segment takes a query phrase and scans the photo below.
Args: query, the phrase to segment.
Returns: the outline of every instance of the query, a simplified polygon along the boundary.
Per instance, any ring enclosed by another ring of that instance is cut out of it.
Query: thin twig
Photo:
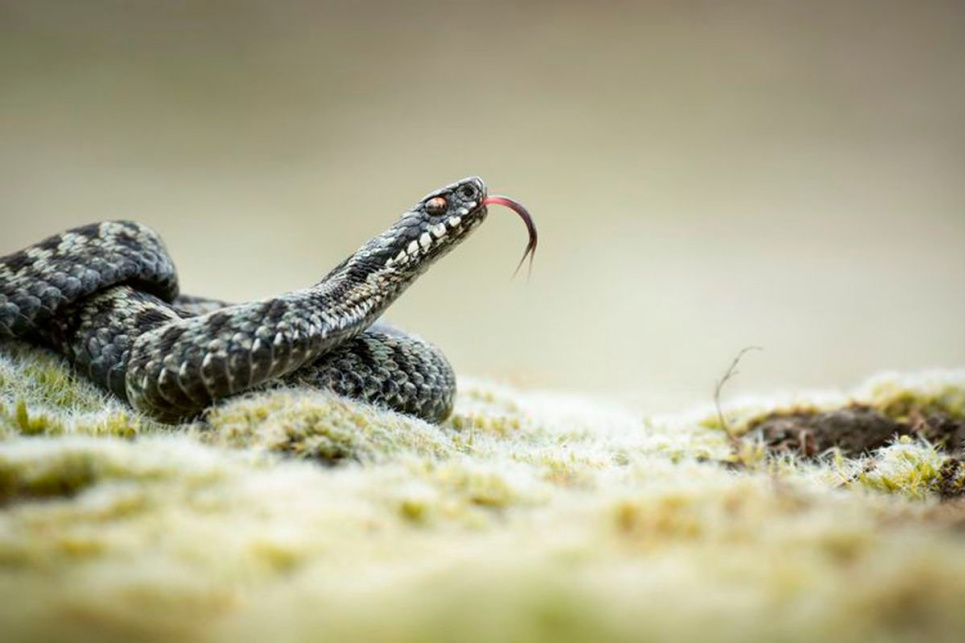
[[[747,346],[740,350],[733,360],[722,378],[716,382],[714,397],[714,401],[719,423],[733,446],[737,449],[740,444],[740,439],[732,430],[722,411],[721,403],[720,399],[722,390],[725,384],[739,373],[737,369],[738,364],[746,353],[753,350],[764,350],[760,347],[756,346]]]

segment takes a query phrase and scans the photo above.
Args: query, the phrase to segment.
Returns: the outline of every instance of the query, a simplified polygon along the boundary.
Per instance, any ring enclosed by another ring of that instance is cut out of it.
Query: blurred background
[[[714,383],[740,348],[752,344],[766,349],[747,357],[732,393],[851,386],[877,371],[963,365],[965,357],[965,3],[858,0],[690,2],[485,1],[311,2],[305,0],[0,2],[0,255],[70,226],[107,218],[135,218],[159,230],[179,265],[184,291],[236,300],[259,298],[311,284],[428,191],[471,173],[530,207],[542,235],[532,279],[510,277],[526,241],[523,225],[509,210],[493,207],[487,225],[415,285],[390,311],[389,319],[440,344],[460,373],[489,376],[528,386],[581,391],[660,411],[711,400]]]

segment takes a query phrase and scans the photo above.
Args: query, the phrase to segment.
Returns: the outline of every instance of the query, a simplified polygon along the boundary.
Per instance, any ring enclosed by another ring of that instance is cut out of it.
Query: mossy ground
[[[782,641],[959,641],[965,626],[965,502],[956,499],[965,478],[954,454],[908,435],[858,458],[831,453],[805,459],[787,451],[773,454],[749,439],[738,457],[710,407],[674,417],[647,417],[601,403],[464,381],[455,416],[440,428],[320,393],[282,390],[232,401],[212,411],[206,422],[173,428],[153,423],[71,376],[55,356],[10,344],[0,346],[0,628],[4,641],[256,640],[507,641],[756,640]],[[726,410],[738,433],[769,412],[861,404],[898,419],[926,412],[965,416],[965,371],[876,378],[850,395],[744,402]]]

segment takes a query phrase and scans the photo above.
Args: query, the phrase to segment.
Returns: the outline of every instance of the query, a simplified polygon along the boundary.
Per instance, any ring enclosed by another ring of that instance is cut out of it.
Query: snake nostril
[[[462,196],[468,199],[471,199],[475,197],[477,193],[476,188],[472,185],[465,185],[460,188],[460,192]]]

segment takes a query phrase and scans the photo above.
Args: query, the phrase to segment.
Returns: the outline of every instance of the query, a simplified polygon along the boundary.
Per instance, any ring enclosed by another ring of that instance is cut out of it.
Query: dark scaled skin
[[[131,221],[105,222],[71,230],[0,259],[0,338],[18,338],[49,346],[65,355],[81,373],[129,402],[135,408],[168,423],[192,419],[219,399],[280,382],[319,387],[436,422],[444,420],[451,412],[455,389],[454,372],[440,351],[424,341],[375,322],[387,307],[420,275],[465,238],[486,218],[486,185],[473,176],[426,195],[385,232],[371,239],[314,286],[270,299],[231,306],[197,297],[179,297],[176,273],[162,242],[152,230]]]

